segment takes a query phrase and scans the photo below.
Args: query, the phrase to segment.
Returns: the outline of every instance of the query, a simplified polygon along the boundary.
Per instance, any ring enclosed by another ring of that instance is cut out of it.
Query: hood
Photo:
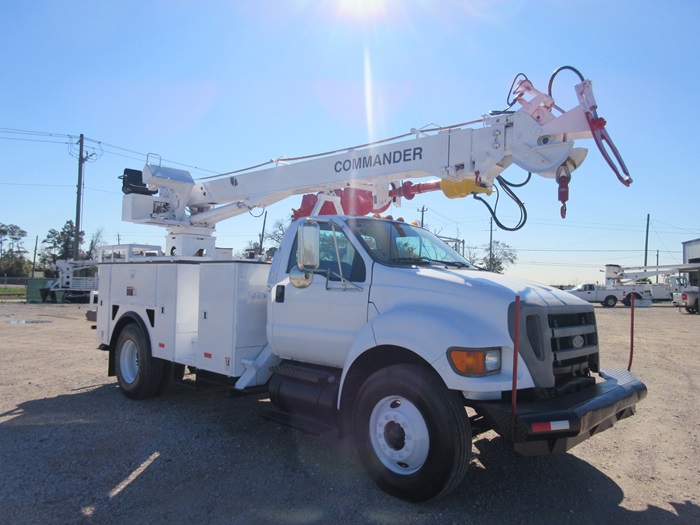
[[[374,263],[372,288],[387,286],[393,289],[411,290],[425,300],[431,295],[457,298],[484,305],[492,304],[496,301],[508,304],[512,303],[518,294],[522,303],[544,306],[587,305],[587,302],[559,289],[533,282],[484,271],[465,269],[448,268],[437,266],[397,268]],[[401,279],[397,278],[400,273]]]

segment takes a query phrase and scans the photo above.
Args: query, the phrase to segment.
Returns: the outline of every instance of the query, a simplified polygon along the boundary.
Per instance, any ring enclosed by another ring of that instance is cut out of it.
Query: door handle
[[[285,298],[285,286],[283,285],[278,285],[276,286],[275,295],[275,302],[278,303],[283,303]]]

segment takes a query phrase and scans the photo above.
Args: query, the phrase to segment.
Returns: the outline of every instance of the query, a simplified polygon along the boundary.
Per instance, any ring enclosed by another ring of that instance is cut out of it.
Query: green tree
[[[25,251],[22,245],[22,239],[27,236],[27,232],[18,226],[13,224],[0,224],[0,257],[3,257],[9,254],[20,254],[25,252]],[[4,247],[6,242],[8,243],[8,248],[4,251]]]
[[[44,255],[44,259],[54,264],[56,260],[61,260],[72,259],[74,254],[74,247],[76,242],[75,227],[72,220],[68,220],[60,231],[53,229],[49,230],[47,236],[41,243],[46,245],[44,251],[49,250]],[[85,233],[81,230],[77,241],[79,245],[83,242]]]
[[[10,240],[10,250],[17,252],[25,252],[22,245],[22,239],[27,236],[27,232],[18,226],[14,225],[9,225],[9,231],[8,236]]]
[[[9,232],[8,225],[6,225],[2,223],[0,223],[0,259],[3,255],[3,252],[4,244],[7,238]]]
[[[5,256],[0,259],[0,276],[17,277],[27,277],[31,272],[31,263],[23,257],[15,255]]]
[[[29,274],[31,267],[30,263],[25,259],[23,255],[27,251],[23,249],[22,240],[28,233],[17,225],[11,224],[0,224],[0,275],[11,277],[23,277]],[[7,249],[4,248],[7,244]]]
[[[50,229],[46,237],[42,242],[43,247],[39,255],[39,267],[46,277],[57,277],[55,266],[57,260],[65,260],[74,258],[74,248],[76,240],[74,222],[68,219],[60,231],[55,229]],[[101,229],[93,237],[91,241],[90,250],[95,250],[97,245],[101,244]],[[84,232],[81,230],[78,242],[82,243],[84,239]]]

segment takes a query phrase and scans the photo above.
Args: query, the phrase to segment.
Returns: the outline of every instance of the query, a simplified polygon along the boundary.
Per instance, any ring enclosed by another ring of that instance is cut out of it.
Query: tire
[[[694,306],[690,307],[686,307],[686,311],[691,314],[697,314],[698,312],[698,301],[697,299],[694,303]]]
[[[353,410],[353,430],[356,449],[365,468],[378,486],[390,495],[409,501],[420,502],[443,496],[456,487],[464,479],[470,459],[471,449],[471,430],[465,408],[457,394],[448,390],[439,378],[430,370],[419,365],[402,364],[387,367],[371,375],[360,389]]]
[[[631,305],[631,297],[634,296],[635,304],[643,298],[638,294],[639,293],[633,292],[627,295],[622,301],[625,306],[630,307]]]
[[[616,297],[611,295],[611,296],[606,297],[604,301],[601,304],[605,307],[610,308],[614,307],[617,303],[617,299]]]
[[[157,393],[162,380],[163,370],[163,361],[152,357],[150,345],[142,330],[134,322],[123,328],[117,342],[115,357],[115,366],[118,383],[122,392],[126,397],[134,399],[144,399],[152,397]]]

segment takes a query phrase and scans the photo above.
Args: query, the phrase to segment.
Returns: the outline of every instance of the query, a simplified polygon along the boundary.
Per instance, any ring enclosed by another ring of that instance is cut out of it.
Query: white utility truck
[[[619,302],[629,307],[631,298],[634,295],[635,302],[642,301],[647,301],[650,305],[653,298],[647,284],[604,286],[592,283],[581,283],[567,292],[590,303],[599,303],[605,307],[613,307]]]
[[[270,168],[230,173],[218,178],[194,181],[188,172],[148,163],[142,171],[126,170],[123,179],[123,219],[168,228],[165,255],[101,262],[97,334],[101,349],[109,351],[109,370],[127,397],[141,399],[154,396],[188,369],[199,379],[216,380],[240,392],[267,391],[276,410],[270,418],[309,430],[335,429],[340,436],[351,436],[366,470],[383,490],[405,500],[426,501],[447,493],[462,481],[470,461],[472,436],[493,428],[525,455],[560,453],[634,413],[636,404],[646,395],[646,386],[629,371],[602,370],[593,306],[560,290],[478,270],[429,231],[399,220],[367,216],[426,191],[441,190],[449,197],[486,194],[509,187],[499,174],[512,163],[528,171],[556,178],[563,217],[571,171],[579,165],[586,152],[574,148],[573,139],[593,137],[622,182],[632,182],[597,113],[590,82],[579,75],[579,105],[565,113],[525,78],[516,83],[511,108],[484,118],[475,130],[461,126],[411,132],[410,136],[295,161],[287,158]],[[219,221],[281,200],[295,194],[307,194],[271,263],[237,260],[215,248],[214,229]],[[416,184],[406,179],[423,177],[435,180]]]
[[[85,303],[89,302],[90,293],[98,289],[98,277],[93,275],[79,275],[82,274],[91,273],[96,265],[97,261],[93,260],[77,260],[69,259],[67,260],[57,260],[55,264],[55,268],[58,273],[58,278],[46,287],[40,289],[42,302],[58,302],[56,301],[75,303]]]
[[[647,291],[651,296],[652,301],[657,302],[671,301],[674,293],[686,291],[691,288],[688,281],[688,272],[698,268],[700,264],[653,265],[632,267],[624,267],[614,264],[606,264],[605,269],[605,282],[606,286],[625,290],[629,293],[633,291],[639,292],[629,287],[643,285],[643,291]],[[663,282],[651,282],[651,277],[661,278]]]

